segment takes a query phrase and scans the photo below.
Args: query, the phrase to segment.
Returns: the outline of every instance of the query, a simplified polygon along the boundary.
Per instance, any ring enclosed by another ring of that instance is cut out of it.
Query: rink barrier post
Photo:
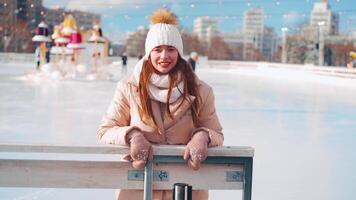
[[[184,146],[180,145],[154,145],[153,149],[154,157],[152,161],[148,162],[145,168],[141,170],[132,168],[130,163],[119,158],[128,153],[129,149],[127,147],[112,145],[73,145],[29,144],[9,144],[0,143],[0,187],[21,187],[44,188],[74,188],[129,189],[144,189],[144,200],[152,200],[152,190],[172,190],[174,183],[182,182],[191,185],[193,189],[216,190],[243,190],[243,200],[251,200],[252,188],[252,176],[254,149],[250,147],[232,146],[216,147],[208,149],[208,158],[202,163],[201,168],[197,171],[188,168],[186,162],[183,158]]]

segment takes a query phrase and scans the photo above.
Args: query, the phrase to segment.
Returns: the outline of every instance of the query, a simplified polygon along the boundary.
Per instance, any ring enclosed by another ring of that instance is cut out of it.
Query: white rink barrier
[[[4,64],[11,63],[33,63],[35,62],[35,58],[34,54],[22,53],[0,53],[0,63]]]
[[[232,69],[255,68],[272,68],[276,69],[278,68],[283,69],[300,70],[320,75],[335,76],[339,77],[356,79],[356,69],[350,69],[346,67],[328,66],[317,66],[309,64],[302,65],[298,64],[273,63],[267,62],[254,62],[232,61],[210,60],[204,60],[200,62],[198,67],[204,68],[223,69]]]
[[[236,190],[243,190],[243,200],[251,200],[252,184],[252,176],[254,149],[251,147],[216,147],[208,149],[208,157],[202,164],[200,169],[196,171],[188,168],[186,161],[183,160],[184,145],[153,145],[153,152],[154,156],[153,160],[148,162],[144,170],[135,169],[131,167],[131,163],[119,159],[119,157],[129,152],[128,147],[113,145],[101,145],[81,146],[38,144],[10,144],[2,143],[0,147],[0,187],[21,187],[44,188],[101,188],[124,189],[144,189],[144,200],[151,200],[152,194],[152,190],[172,190],[174,183],[186,183],[190,185],[195,189]],[[104,159],[100,157],[110,155],[113,157]],[[77,155],[77,158],[73,157],[73,153]]]
[[[6,64],[9,63],[35,63],[35,55],[32,53],[0,53],[0,63]],[[121,57],[107,57],[102,61],[105,63],[111,63],[114,61],[115,61],[121,60]],[[56,57],[56,56],[51,54],[51,60],[55,59]]]

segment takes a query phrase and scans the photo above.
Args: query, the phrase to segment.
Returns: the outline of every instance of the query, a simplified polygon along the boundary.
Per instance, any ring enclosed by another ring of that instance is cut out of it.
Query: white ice
[[[355,185],[356,177],[356,79],[350,79],[315,75],[307,72],[288,69],[251,68],[223,69],[210,69],[198,66],[197,73],[200,78],[208,83],[214,88],[216,99],[216,106],[225,134],[225,145],[243,146],[251,146],[255,148],[253,176],[253,200],[353,200],[356,195]],[[114,92],[116,81],[78,81],[28,80],[23,76],[24,71],[34,67],[28,64],[0,64],[0,142],[17,142],[85,144],[97,144],[96,131],[102,115],[105,111]],[[0,200],[26,199],[51,200],[68,199],[113,199],[114,190],[91,190],[0,188]],[[209,199],[236,199],[242,192],[230,191],[212,191]],[[117,73],[121,72],[118,65]]]

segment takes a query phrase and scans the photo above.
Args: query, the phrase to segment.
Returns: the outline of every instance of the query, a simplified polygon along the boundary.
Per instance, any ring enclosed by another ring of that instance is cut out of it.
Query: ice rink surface
[[[253,179],[253,200],[354,200],[356,193],[356,124],[356,79],[350,79],[315,75],[301,71],[282,69],[252,68],[222,69],[210,69],[202,67],[197,70],[198,76],[214,88],[217,111],[225,133],[225,145],[242,146],[251,146],[255,148]],[[85,144],[97,144],[96,129],[112,97],[116,85],[116,81],[75,81],[29,80],[24,75],[24,71],[32,66],[26,64],[0,64],[0,142],[7,142]],[[0,188],[0,200],[49,199],[53,200],[66,199],[113,199],[114,190],[42,189]],[[234,191],[212,191],[209,199],[236,199],[236,195],[242,193]]]

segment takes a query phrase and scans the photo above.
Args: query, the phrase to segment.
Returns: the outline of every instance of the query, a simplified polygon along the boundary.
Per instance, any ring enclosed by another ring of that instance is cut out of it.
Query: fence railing
[[[356,69],[352,69],[345,67],[340,67],[334,66],[330,67],[324,66],[305,65],[299,64],[279,63],[259,62],[234,61],[222,60],[209,60],[208,61],[206,57],[202,57],[198,62],[199,68],[209,68],[224,69],[247,68],[257,68],[261,67],[276,68],[281,68],[298,70],[302,70],[321,75],[325,75],[342,77],[347,78],[352,78],[356,79]],[[14,53],[0,53],[0,63],[34,63],[34,54]],[[121,57],[107,57],[102,60],[103,63],[108,64],[121,61]],[[135,63],[137,60],[137,58],[130,58],[129,63]],[[134,66],[134,64],[130,64],[130,65]]]
[[[154,157],[153,161],[148,162],[144,170],[139,170],[132,168],[130,163],[119,159],[99,159],[100,155],[106,156],[110,155],[114,156],[127,154],[129,151],[127,147],[112,145],[101,145],[81,146],[38,144],[0,144],[0,187],[24,187],[47,188],[102,188],[125,189],[144,189],[144,200],[150,200],[152,197],[152,190],[172,190],[174,183],[187,183],[195,189],[234,190],[243,190],[243,200],[251,200],[252,182],[252,174],[254,149],[250,147],[220,147],[210,148],[208,152],[208,158],[203,163],[197,172],[189,168],[183,158],[184,146],[170,145],[156,145],[153,147]],[[69,156],[73,154],[84,155],[91,155],[93,157],[77,159]],[[48,155],[44,157],[38,157],[38,155]]]
[[[276,69],[278,68],[283,69],[300,70],[320,75],[331,76],[356,79],[356,68],[351,68],[336,66],[318,66],[306,64],[305,65],[301,64],[278,63],[262,62],[253,62],[235,61],[213,60],[209,60],[201,63],[200,67],[212,68],[219,69],[230,69],[253,68],[265,68]]]
[[[0,53],[0,63],[33,63],[35,62],[35,58],[34,54],[24,53]]]

